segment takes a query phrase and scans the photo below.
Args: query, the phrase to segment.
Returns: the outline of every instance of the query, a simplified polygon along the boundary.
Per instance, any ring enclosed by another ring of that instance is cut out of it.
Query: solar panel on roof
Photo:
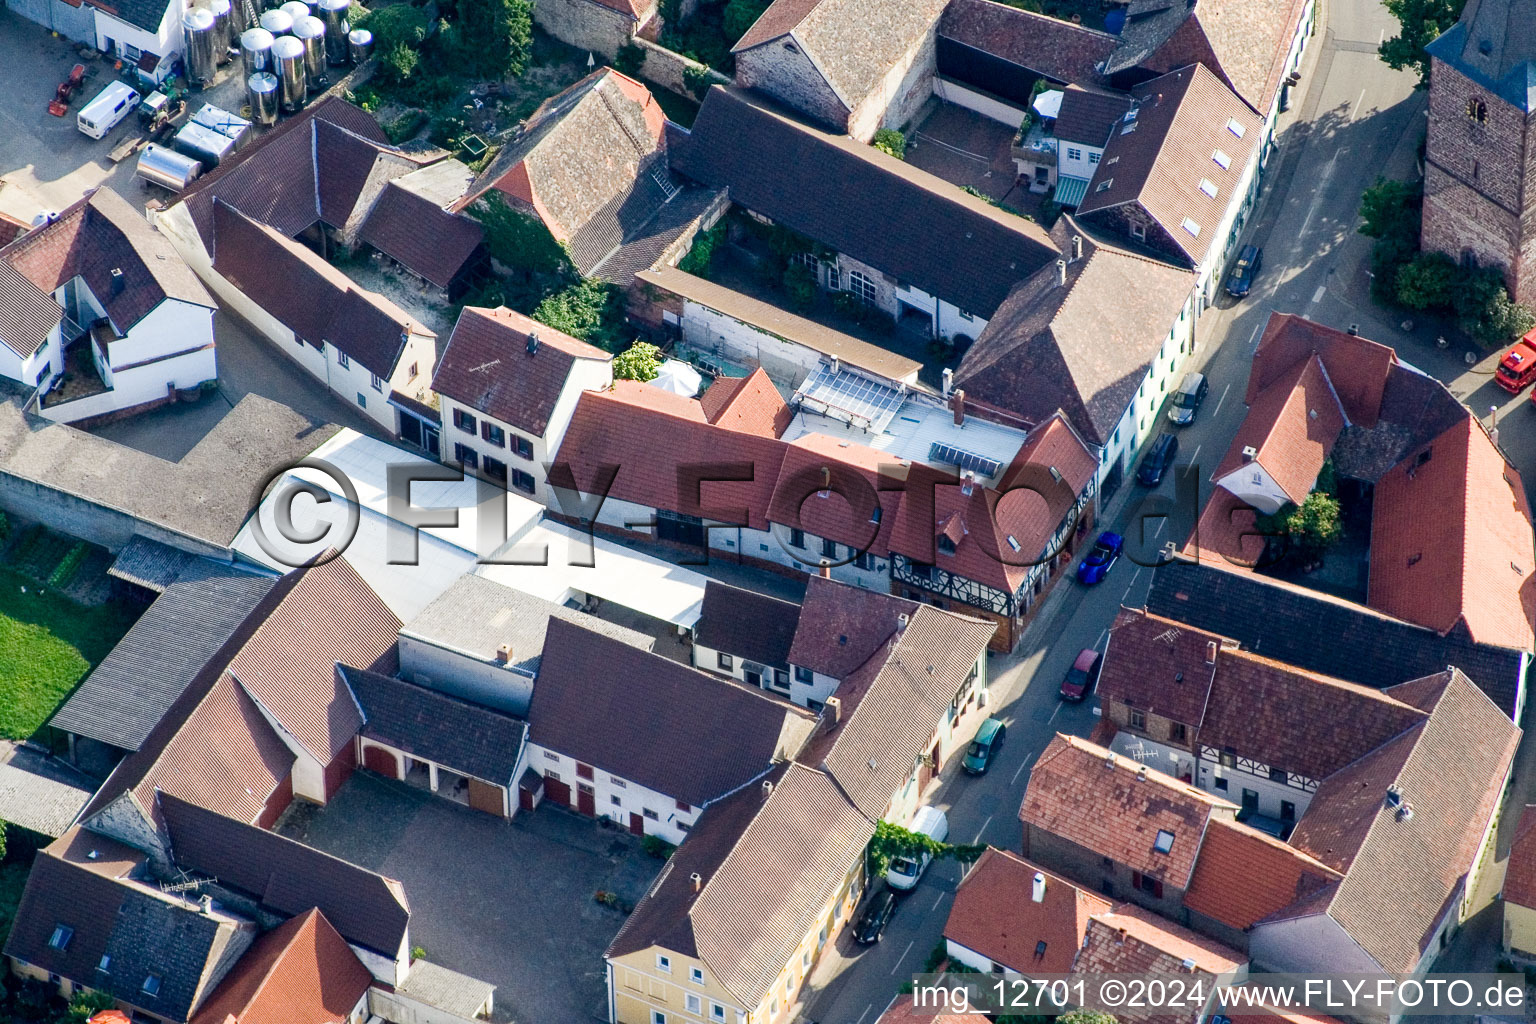
[[[998,460],[989,459],[971,452],[944,443],[934,442],[930,447],[929,461],[954,465],[962,469],[970,470],[981,476],[991,477],[996,475],[1003,464]]]

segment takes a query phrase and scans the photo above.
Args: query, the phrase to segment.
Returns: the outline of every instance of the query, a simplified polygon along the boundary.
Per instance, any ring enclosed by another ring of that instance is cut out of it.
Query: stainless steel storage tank
[[[303,42],[308,88],[312,91],[320,91],[326,72],[325,47],[325,23],[315,16],[306,16],[295,21],[293,36]]]
[[[216,71],[217,32],[214,14],[205,9],[199,8],[191,11],[185,16],[184,23],[187,40],[187,68],[189,80],[199,86],[205,86],[213,81]]]
[[[246,30],[240,37],[242,60],[246,77],[259,72],[268,72],[272,70],[271,48],[274,40],[273,33],[257,26]]]
[[[172,140],[173,147],[179,152],[196,159],[210,169],[217,166],[221,160],[233,155],[236,147],[235,140],[200,124],[189,122],[176,133]]]
[[[201,173],[202,167],[198,160],[167,147],[150,143],[141,152],[135,173],[139,177],[174,192],[179,192]]]
[[[191,118],[191,122],[203,126],[227,136],[235,141],[237,151],[252,137],[250,120],[211,104],[204,104],[198,112]]]
[[[229,61],[228,51],[235,34],[233,28],[231,0],[208,0],[207,9],[213,14],[215,21],[216,43],[215,54],[216,62],[221,65]]]
[[[279,9],[288,14],[295,24],[303,18],[312,15],[311,7],[302,0],[289,0],[281,4]]]
[[[348,17],[350,10],[350,0],[320,0],[318,11],[326,29],[325,40],[327,61],[333,65],[345,65],[348,61],[348,35],[351,30]]]
[[[260,27],[269,32],[272,36],[277,37],[290,33],[293,26],[293,19],[285,12],[279,9],[272,9],[262,14],[260,18]]]
[[[253,118],[258,123],[264,126],[273,126],[278,118],[279,94],[279,82],[275,75],[264,71],[249,75],[247,82],[247,92]]]
[[[282,109],[290,112],[299,110],[303,105],[308,91],[305,64],[305,48],[303,42],[290,35],[280,37],[274,41],[272,52],[280,86],[279,95]]]
[[[348,36],[348,47],[350,60],[353,65],[360,65],[366,62],[372,55],[374,43],[372,33],[366,29],[353,29]]]

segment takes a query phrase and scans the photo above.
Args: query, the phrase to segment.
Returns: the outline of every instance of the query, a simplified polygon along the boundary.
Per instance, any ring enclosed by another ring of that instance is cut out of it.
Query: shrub
[[[89,552],[90,545],[83,541],[78,541],[72,546],[49,576],[48,583],[51,587],[60,588],[68,585],[74,577]]]
[[[1454,307],[1461,327],[1485,346],[1495,346],[1536,327],[1536,318],[1529,309],[1510,300],[1506,291],[1502,274],[1494,267],[1463,270],[1454,293]]]
[[[564,279],[574,276],[575,271],[565,250],[541,222],[510,207],[499,193],[493,190],[474,205],[470,214],[483,225],[485,251],[502,266],[532,274],[549,275]]]
[[[460,140],[469,130],[469,126],[465,119],[456,113],[442,113],[433,117],[430,125],[429,136],[436,145],[446,148],[455,148]]]
[[[702,100],[712,83],[712,78],[709,68],[704,66],[697,67],[685,66],[683,72],[683,82],[688,91],[697,99]]]
[[[383,126],[384,132],[391,142],[397,145],[414,137],[428,120],[428,116],[425,111],[418,109],[412,109],[406,111],[390,121]]]
[[[1457,263],[1444,253],[1435,252],[1418,254],[1398,268],[1396,279],[1396,298],[1402,305],[1415,310],[1428,310],[1449,308],[1454,300],[1457,286],[1462,275]]]
[[[682,271],[704,278],[708,278],[714,254],[718,248],[726,239],[728,227],[723,217],[712,227],[697,234],[692,245],[678,265]]]
[[[385,52],[379,73],[386,78],[399,82],[404,82],[411,78],[419,64],[419,56],[417,50],[401,42]]]
[[[569,335],[599,346],[611,352],[616,351],[633,337],[624,323],[621,294],[616,286],[593,280],[584,280],[545,298],[531,314],[533,318]]]
[[[1262,535],[1284,537],[1304,555],[1312,557],[1319,555],[1343,537],[1343,526],[1338,499],[1323,491],[1314,489],[1300,506],[1288,503],[1274,514],[1258,516],[1256,522],[1257,531]]]
[[[613,376],[617,379],[635,380],[643,382],[654,380],[658,375],[662,359],[660,350],[656,345],[645,342],[637,341],[626,350],[614,357],[612,365]]]
[[[904,159],[906,144],[906,138],[900,131],[882,128],[876,131],[871,142],[873,147],[897,159]]]
[[[654,835],[647,834],[642,837],[641,842],[642,849],[649,855],[655,858],[663,860],[668,859],[676,849],[674,845]]]
[[[1056,1018],[1057,1024],[1118,1024],[1118,1020],[1114,1015],[1100,1011],[1084,1009],[1075,1009],[1062,1014]]]
[[[96,1014],[115,1007],[115,999],[105,992],[77,990],[69,1002],[67,1014],[64,1019],[72,1024],[83,1024]]]
[[[1418,249],[1421,223],[1422,187],[1414,183],[1379,178],[1363,193],[1359,211],[1364,221],[1358,231],[1377,240],[1371,253],[1372,290],[1377,301],[1396,301],[1399,269],[1413,258]]]
[[[796,262],[787,267],[782,278],[782,284],[790,303],[794,308],[802,311],[808,309],[814,303],[817,292],[816,279],[810,270],[802,263]]]
[[[638,77],[643,69],[645,62],[645,52],[639,45],[632,43],[625,43],[617,52],[612,65],[619,72],[631,77]]]
[[[412,960],[418,960],[425,959],[428,954],[426,948],[420,945],[414,945],[411,950],[411,956]]]
[[[733,43],[738,42],[765,11],[769,5],[767,0],[728,0],[724,9],[722,26],[727,39]]]

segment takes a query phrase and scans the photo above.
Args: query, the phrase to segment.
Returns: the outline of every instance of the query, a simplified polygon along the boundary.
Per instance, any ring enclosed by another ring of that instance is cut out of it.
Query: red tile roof
[[[700,398],[704,413],[709,422],[725,428],[771,437],[781,436],[794,414],[760,366],[746,377],[718,377]]]
[[[1213,821],[1206,833],[1184,901],[1186,908],[1236,929],[1245,929],[1323,888],[1342,875],[1302,851],[1236,822]]]
[[[914,995],[905,994],[896,996],[884,1012],[873,1024],[990,1024],[991,1018],[979,1012],[967,1012],[963,1013],[941,1012],[936,1014],[931,1007],[923,1008],[916,1007]]]
[[[946,9],[939,23],[939,36],[1056,80],[1081,85],[1108,85],[1108,78],[1103,71],[1103,65],[1116,48],[1117,40],[1113,35],[1045,15],[986,0],[955,0]]]
[[[767,520],[863,550],[881,553],[890,551],[892,527],[899,519],[902,480],[909,465],[874,449],[821,434],[807,434],[784,446],[784,455],[767,513]],[[820,550],[811,551],[806,558],[813,563]]]
[[[466,306],[462,311],[438,363],[432,382],[433,391],[535,436],[542,437],[577,359],[611,362],[610,354],[505,307],[489,308]],[[528,352],[529,334],[535,334],[539,340],[536,351]]]
[[[1246,472],[1250,463],[1262,469],[1295,505],[1301,504],[1313,487],[1324,462],[1346,424],[1343,410],[1329,382],[1328,374],[1320,357],[1314,354],[1300,362],[1256,398],[1212,479],[1219,482],[1230,474]],[[1244,454],[1249,447],[1257,451],[1254,456]]]
[[[341,936],[318,909],[311,909],[264,934],[241,958],[191,1019],[191,1024],[337,1024],[346,1020],[372,984],[372,976]]]
[[[1140,907],[1122,903],[1109,912],[1095,915],[1090,922],[1074,973],[1088,974],[1187,975],[1230,976],[1249,962],[1245,954],[1193,932]],[[1140,1011],[1117,1009],[1116,1018],[1136,1024],[1191,1024],[1202,1016],[1202,1010]]]
[[[1365,427],[1374,426],[1380,414],[1390,372],[1396,360],[1393,348],[1291,314],[1273,313],[1267,321],[1263,335],[1254,354],[1244,401],[1251,406],[1279,380],[1289,374],[1296,365],[1314,353],[1321,357],[1328,374],[1328,379],[1350,423]]]
[[[1103,703],[1120,703],[1197,729],[1204,718],[1216,671],[1216,661],[1210,649],[1231,642],[1211,633],[1141,611],[1122,609],[1110,630],[1098,687]]]
[[[1536,803],[1525,806],[1518,823],[1510,851],[1502,891],[1505,902],[1529,908],[1536,908]]]
[[[449,288],[464,270],[483,240],[483,229],[477,221],[449,212],[426,197],[391,182],[381,192],[358,232],[359,239],[395,260],[407,269],[441,288]]]
[[[1020,811],[1021,821],[1179,889],[1187,888],[1208,822],[1235,817],[1236,806],[1165,774],[1147,768],[1079,738],[1058,733],[1035,762]],[[1163,830],[1173,834],[1169,853],[1159,853],[1153,846]]]
[[[1072,968],[1092,914],[1110,911],[1110,902],[1009,852],[989,847],[969,870],[959,886],[943,933],[945,938],[990,959],[1004,969],[1022,973],[1067,973]],[[1035,903],[1033,893],[1037,873],[1045,879],[1044,899]]]

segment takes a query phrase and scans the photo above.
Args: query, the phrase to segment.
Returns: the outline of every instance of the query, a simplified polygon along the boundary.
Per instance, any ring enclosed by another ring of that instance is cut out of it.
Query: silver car
[[[1189,372],[1183,379],[1178,389],[1174,392],[1168,413],[1168,420],[1176,426],[1187,426],[1194,421],[1196,414],[1208,391],[1208,382],[1205,376],[1197,372]]]

